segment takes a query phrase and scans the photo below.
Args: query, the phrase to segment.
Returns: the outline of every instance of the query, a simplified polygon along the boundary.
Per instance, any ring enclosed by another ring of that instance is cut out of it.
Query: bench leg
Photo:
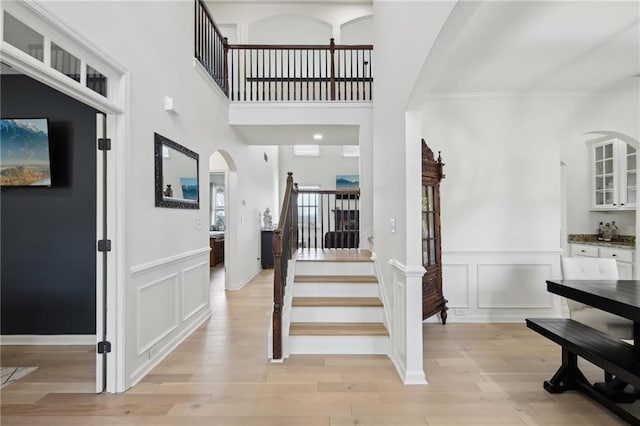
[[[610,373],[606,371],[604,371],[604,379],[605,383],[608,383],[612,381],[613,379],[613,375]]]
[[[580,383],[589,383],[583,374],[579,369],[577,365],[577,355],[562,347],[562,365],[550,380],[544,382],[543,387],[550,393],[561,393],[567,390],[577,390]]]

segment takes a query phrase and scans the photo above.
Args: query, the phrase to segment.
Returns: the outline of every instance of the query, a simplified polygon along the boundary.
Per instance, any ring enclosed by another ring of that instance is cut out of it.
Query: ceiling
[[[355,125],[234,125],[233,127],[238,131],[249,144],[256,145],[292,145],[296,144],[303,145],[313,144],[324,145],[358,145],[359,126]],[[322,140],[314,140],[313,134],[323,134]]]
[[[482,3],[452,45],[447,47],[447,54],[431,89],[431,93],[472,92],[587,92],[622,89],[630,83],[637,84],[637,76],[640,72],[640,2],[636,1],[511,1],[486,1]]]

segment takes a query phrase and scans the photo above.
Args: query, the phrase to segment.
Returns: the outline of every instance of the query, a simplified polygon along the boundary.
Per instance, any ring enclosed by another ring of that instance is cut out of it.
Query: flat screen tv
[[[51,177],[48,118],[15,118],[9,119],[1,118],[0,123],[0,186],[6,187],[17,186],[42,186],[47,187],[51,186]]]

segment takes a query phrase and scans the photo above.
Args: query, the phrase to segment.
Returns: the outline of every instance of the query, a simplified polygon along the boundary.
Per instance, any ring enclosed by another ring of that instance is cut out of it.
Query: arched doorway
[[[232,252],[231,247],[234,233],[234,224],[229,210],[231,205],[230,200],[235,192],[236,181],[235,177],[236,169],[235,164],[228,152],[222,150],[213,152],[209,159],[209,234],[211,251],[210,260],[210,279],[212,283],[222,280],[226,289],[229,275],[228,269],[232,263],[227,261]]]

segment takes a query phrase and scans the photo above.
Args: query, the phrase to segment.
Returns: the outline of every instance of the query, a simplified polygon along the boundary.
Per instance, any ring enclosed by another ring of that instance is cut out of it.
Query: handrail
[[[257,49],[273,50],[282,49],[290,49],[311,50],[326,49],[331,47],[331,45],[300,45],[292,44],[282,45],[260,44],[229,44],[229,49],[240,49],[238,50]],[[373,45],[341,45],[333,44],[333,48],[336,50],[347,50],[351,49],[364,50],[373,50]]]
[[[297,241],[297,225],[297,189],[293,183],[293,173],[288,171],[287,183],[280,216],[278,226],[273,236],[274,275],[272,329],[273,332],[272,355],[273,360],[282,359],[282,311],[284,300],[288,270],[288,262],[292,257],[294,245],[294,240]],[[295,231],[296,237],[294,238]]]

